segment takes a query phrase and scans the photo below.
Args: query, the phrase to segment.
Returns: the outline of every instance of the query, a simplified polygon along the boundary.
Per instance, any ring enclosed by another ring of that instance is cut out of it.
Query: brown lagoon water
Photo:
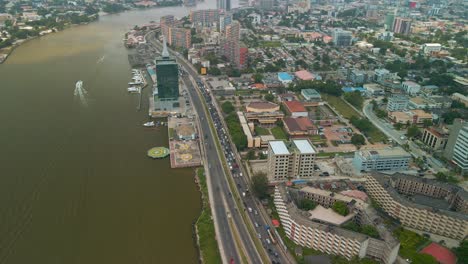
[[[136,111],[138,96],[127,94],[126,89],[131,76],[126,51],[122,44],[123,34],[134,25],[146,23],[166,14],[174,14],[177,18],[189,13],[185,7],[169,7],[101,17],[99,21],[88,25],[71,28],[61,32],[30,41],[20,46],[0,69],[0,263],[92,264],[169,263],[197,263],[197,253],[193,243],[191,225],[198,215],[200,208],[200,196],[193,182],[193,171],[189,169],[170,170],[169,160],[152,160],[146,157],[146,150],[154,146],[167,146],[167,130],[156,131],[144,129],[141,124],[147,120],[147,102],[145,98],[142,111]],[[84,107],[74,98],[73,91],[78,80],[82,80],[88,93],[88,107]],[[206,2],[196,8],[214,7],[215,2]]]

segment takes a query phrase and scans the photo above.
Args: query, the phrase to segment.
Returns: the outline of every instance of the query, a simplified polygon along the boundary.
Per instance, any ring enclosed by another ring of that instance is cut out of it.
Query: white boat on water
[[[145,127],[154,127],[155,125],[154,121],[149,121],[151,122],[147,122],[142,125]]]
[[[126,91],[131,92],[139,92],[139,88],[135,87],[130,87],[126,89],[128,90]]]

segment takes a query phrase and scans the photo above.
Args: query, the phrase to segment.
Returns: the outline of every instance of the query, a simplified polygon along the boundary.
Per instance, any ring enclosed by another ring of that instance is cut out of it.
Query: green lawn
[[[369,141],[372,143],[380,142],[385,141],[387,140],[387,136],[381,131],[376,127],[373,125],[372,124],[372,128],[368,133],[368,137],[370,137]]]
[[[339,97],[334,96],[326,94],[321,94],[322,98],[326,101],[333,107],[344,117],[349,120],[352,116],[361,117],[361,115],[348,105],[344,100]],[[385,141],[388,137],[376,127],[372,124],[372,129],[367,133],[370,138],[370,142],[373,143]]]
[[[197,172],[202,193],[203,199],[203,209],[201,214],[196,223],[198,231],[200,248],[201,254],[205,263],[221,263],[222,261],[221,256],[219,252],[217,242],[214,236],[216,236],[210,208],[209,203],[208,193],[207,189],[206,180],[203,169],[199,168]]]
[[[288,138],[286,134],[282,128],[280,127],[275,127],[271,129],[271,132],[275,138],[276,139],[284,139],[286,140]]]
[[[360,117],[360,114],[358,113],[339,97],[326,94],[322,93],[321,95],[322,99],[328,102],[330,106],[334,107],[342,116],[348,119],[352,116]]]
[[[257,126],[255,126],[255,133],[258,135],[270,135],[270,131],[267,129]]]
[[[406,230],[402,228],[399,228],[394,231],[394,235],[397,237],[401,244],[400,247],[399,255],[406,259],[411,259],[413,264],[436,264],[437,262],[432,256],[425,254],[421,254],[417,252],[425,246],[429,244],[430,240],[416,233],[409,230]]]

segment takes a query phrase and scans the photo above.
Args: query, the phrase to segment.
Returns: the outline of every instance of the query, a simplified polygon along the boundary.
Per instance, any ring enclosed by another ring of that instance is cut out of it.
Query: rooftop
[[[304,96],[317,98],[321,98],[320,93],[318,92],[314,89],[304,89],[302,90],[301,91],[301,92]]]
[[[329,208],[328,209],[320,205],[317,205],[315,209],[310,211],[309,210],[310,215],[309,219],[313,220],[317,220],[321,222],[324,222],[332,224],[336,226],[339,226],[347,222],[355,216],[354,212],[347,215],[348,216],[343,216],[333,211],[333,209]]]
[[[278,78],[284,81],[292,81],[292,79],[293,79],[291,75],[285,72],[281,72],[279,73],[278,74]]]
[[[272,150],[275,155],[286,155],[290,154],[290,153],[284,141],[269,141],[269,145],[270,145]]]
[[[363,157],[371,158],[372,157],[388,158],[395,157],[399,157],[403,156],[407,157],[411,157],[411,155],[402,148],[400,147],[395,147],[393,148],[386,148],[367,150],[361,150],[360,152]]]
[[[368,239],[368,236],[355,232],[344,229],[339,227],[331,226],[312,221],[309,219],[310,213],[301,210],[297,208],[290,198],[286,196],[286,192],[283,186],[279,186],[278,188],[281,194],[283,200],[285,201],[286,209],[288,213],[293,220],[299,224],[316,229],[327,232],[350,239],[353,239],[362,242]]]
[[[306,110],[302,103],[301,103],[298,101],[284,101],[285,106],[286,106],[291,113],[298,112],[306,112]]]
[[[449,190],[454,193],[458,192],[461,197],[466,200],[468,199],[468,193],[459,187],[450,184],[439,182],[437,181],[399,173],[392,174],[391,176],[386,174],[374,172],[369,175],[382,185],[394,200],[406,206],[428,211],[431,212],[435,212],[459,219],[468,220],[468,215],[446,209],[437,208],[431,205],[422,204],[415,200],[411,201],[404,196],[399,193],[396,189],[392,187],[392,182],[400,178],[406,180],[422,182]]]
[[[294,144],[300,152],[302,154],[312,154],[316,153],[316,151],[312,145],[309,140],[305,139],[295,139],[297,140],[292,140]]]
[[[303,80],[311,80],[315,79],[315,76],[313,74],[306,70],[303,70],[295,72],[295,76],[300,79]]]
[[[280,107],[276,104],[271,102],[267,102],[257,101],[255,102],[250,102],[247,106],[247,107],[259,109],[270,109],[278,107]]]
[[[284,122],[290,132],[302,131],[306,131],[310,129],[316,129],[316,126],[311,122],[309,118],[304,117],[300,117],[296,118],[288,117],[289,118],[284,118]]]

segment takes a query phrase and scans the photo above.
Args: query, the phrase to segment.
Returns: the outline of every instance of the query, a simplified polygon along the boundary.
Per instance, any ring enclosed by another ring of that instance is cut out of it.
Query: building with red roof
[[[284,101],[283,103],[287,111],[291,116],[291,117],[295,118],[303,116],[304,117],[308,117],[308,113],[304,106],[301,102],[293,100],[294,101]]]
[[[302,70],[295,72],[295,75],[298,79],[303,80],[314,80],[315,78],[315,76],[313,74],[306,70]]]
[[[276,219],[272,219],[272,225],[275,227],[279,227],[280,226],[280,222]]]
[[[283,120],[285,126],[284,126],[288,134],[292,136],[318,135],[318,128],[313,124],[309,118],[305,117],[300,117],[296,118],[288,117]]]
[[[420,251],[420,253],[428,254],[434,257],[439,263],[444,264],[456,264],[457,260],[456,255],[448,249],[434,242],[429,245]]]

